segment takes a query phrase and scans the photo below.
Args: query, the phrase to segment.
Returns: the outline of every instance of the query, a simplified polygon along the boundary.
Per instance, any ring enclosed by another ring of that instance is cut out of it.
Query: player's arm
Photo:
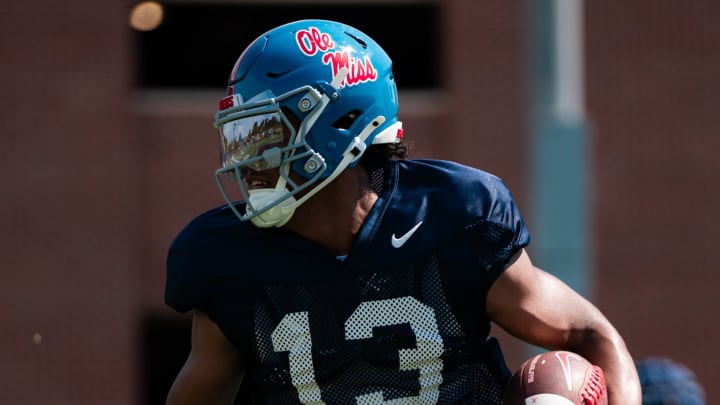
[[[575,352],[604,369],[609,397],[609,405],[641,405],[641,390],[634,362],[621,336],[599,309],[556,277],[534,266],[526,252],[522,250],[513,260],[508,268],[496,281],[488,293],[487,310],[492,321],[514,336],[529,343],[551,350],[566,350]]]
[[[173,383],[166,401],[166,405],[203,404],[218,404],[228,405],[232,404],[242,381],[244,374],[243,360],[240,354],[236,349],[226,338],[218,326],[203,313],[199,311],[194,311],[191,336],[191,351],[184,365]]]

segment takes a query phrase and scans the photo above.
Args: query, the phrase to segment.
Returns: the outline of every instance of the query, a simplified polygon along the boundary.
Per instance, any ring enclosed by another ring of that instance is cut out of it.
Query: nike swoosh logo
[[[398,237],[394,234],[392,235],[391,240],[392,245],[394,248],[398,248],[402,247],[422,224],[424,222],[420,221],[411,229],[402,236]]]

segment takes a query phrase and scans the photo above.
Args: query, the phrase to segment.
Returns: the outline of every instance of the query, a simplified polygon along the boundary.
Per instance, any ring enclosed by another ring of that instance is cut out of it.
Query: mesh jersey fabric
[[[252,403],[265,404],[405,404],[500,404],[503,387],[510,375],[496,340],[489,336],[491,326],[484,307],[488,289],[505,268],[513,255],[529,243],[529,235],[512,195],[500,179],[483,171],[447,161],[431,160],[395,160],[376,177],[379,198],[364,223],[348,256],[338,258],[321,246],[283,228],[257,228],[247,222],[240,222],[228,207],[219,207],[197,217],[177,235],[168,252],[165,302],[177,311],[202,310],[216,323],[231,343],[247,354],[245,383],[251,387]],[[391,241],[409,235],[399,247]]]

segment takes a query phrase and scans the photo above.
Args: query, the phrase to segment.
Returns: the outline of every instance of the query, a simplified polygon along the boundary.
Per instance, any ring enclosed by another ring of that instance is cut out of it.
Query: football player
[[[244,50],[234,67],[214,121],[219,132],[222,167],[216,172],[217,182],[228,204],[208,211],[191,221],[172,242],[167,261],[166,303],[180,312],[193,311],[192,349],[168,396],[167,404],[231,404],[242,383],[252,404],[499,404],[510,374],[497,340],[488,335],[493,322],[520,339],[541,347],[575,351],[604,369],[612,405],[640,405],[640,392],[635,365],[619,333],[596,307],[553,276],[533,266],[525,249],[531,238],[511,194],[499,178],[486,172],[448,161],[407,159],[391,59],[373,39],[352,27],[334,21],[304,20],[281,25],[261,35]]]

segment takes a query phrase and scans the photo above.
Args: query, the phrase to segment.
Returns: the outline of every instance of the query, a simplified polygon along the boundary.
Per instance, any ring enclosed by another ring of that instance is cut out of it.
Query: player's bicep
[[[244,370],[243,358],[233,345],[227,340],[218,326],[203,313],[196,310],[193,314],[192,334],[191,339],[192,344],[190,354],[172,386],[167,399],[167,405],[198,404],[223,404],[228,405],[232,403],[242,381]]]
[[[546,348],[569,347],[582,341],[582,334],[591,327],[594,320],[599,313],[595,307],[559,279],[533,265],[526,252],[522,249],[502,275],[498,278],[489,291],[486,306],[491,320],[509,333],[525,341]]]

